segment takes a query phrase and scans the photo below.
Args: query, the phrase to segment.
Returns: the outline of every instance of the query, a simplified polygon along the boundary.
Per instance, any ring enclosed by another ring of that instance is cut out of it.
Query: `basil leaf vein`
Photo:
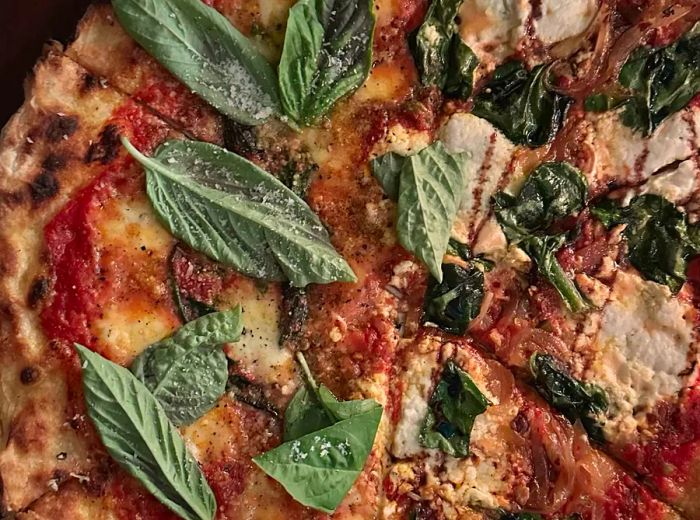
[[[312,283],[328,283],[336,281],[355,281],[356,277],[348,264],[331,245],[328,233],[319,219],[302,200],[276,179],[246,159],[211,144],[193,141],[169,141],[160,146],[153,157],[145,157],[124,138],[123,145],[145,168],[147,193],[153,207],[163,223],[171,233],[194,249],[251,277],[274,281],[288,279],[293,286],[302,287]]]
[[[372,44],[375,20],[372,0],[300,0],[290,9],[282,54],[279,66],[279,83],[282,105],[286,114],[296,123],[302,125],[312,125],[341,98],[362,85],[370,71],[372,59]]]
[[[241,309],[239,305],[232,310],[208,314],[186,324],[169,337],[148,347],[132,362],[131,371],[149,390],[160,403],[171,422],[177,426],[189,424],[211,409],[225,392],[228,375],[227,357],[221,348],[221,344],[237,341],[242,331]]]
[[[82,366],[82,379],[87,411],[107,451],[123,468],[137,479],[162,503],[186,520],[212,520],[216,511],[216,503],[214,495],[197,463],[188,451],[184,442],[176,428],[171,424],[158,402],[143,384],[129,371],[82,346],[75,344]]]
[[[223,114],[243,124],[256,125],[279,113],[280,107],[274,70],[248,39],[235,29],[223,15],[199,0],[111,0],[118,19],[128,34],[152,56],[187,86]]]
[[[486,411],[490,403],[465,371],[460,368],[453,360],[448,360],[444,367],[439,381],[430,399],[430,407],[421,430],[419,440],[422,445],[428,448],[436,448],[454,457],[465,457],[469,455],[470,436],[476,417]]]

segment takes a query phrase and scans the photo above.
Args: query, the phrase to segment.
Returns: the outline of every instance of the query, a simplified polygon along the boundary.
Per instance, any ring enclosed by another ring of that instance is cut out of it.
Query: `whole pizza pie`
[[[70,44],[49,44],[26,85],[26,102],[2,130],[0,148],[0,518],[23,520],[313,520],[545,520],[700,519],[700,132],[700,4],[695,0],[115,0],[90,7]]]

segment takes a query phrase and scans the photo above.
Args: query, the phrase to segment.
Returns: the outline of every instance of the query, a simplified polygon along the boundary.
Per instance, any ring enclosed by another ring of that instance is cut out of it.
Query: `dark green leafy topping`
[[[157,400],[141,382],[128,370],[77,344],[75,346],[81,361],[83,389],[88,414],[108,452],[120,466],[133,476],[164,505],[186,520],[212,520],[217,509],[214,495],[196,461],[191,455],[177,430],[170,422]]]
[[[481,269],[470,263],[466,268],[456,264],[444,263],[442,267],[443,278],[441,283],[431,276],[425,295],[423,321],[434,323],[443,330],[449,333],[459,335],[464,334],[471,320],[475,318],[479,313],[484,291],[484,275]]]
[[[279,114],[280,107],[274,70],[250,41],[231,25],[223,15],[199,0],[113,0],[112,4],[117,17],[127,33],[151,55],[193,91],[214,107],[227,116],[246,125],[260,124],[270,117]]]
[[[496,216],[508,240],[522,248],[536,264],[540,275],[550,282],[557,290],[568,308],[574,312],[579,312],[589,305],[558,263],[555,254],[567,242],[564,234],[548,235],[547,232],[554,223],[583,209],[587,199],[587,184],[584,176],[569,163],[543,163],[530,174],[516,197],[502,191],[495,195],[492,202]]]
[[[290,9],[283,50],[279,66],[279,85],[282,105],[287,116],[298,125],[311,125],[331,109],[334,103],[363,84],[369,73],[372,60],[372,42],[375,20],[372,0],[300,0]]]
[[[596,441],[601,443],[605,442],[604,434],[598,417],[605,413],[608,407],[608,401],[604,390],[593,384],[581,382],[575,379],[549,354],[534,353],[530,360],[530,368],[536,389],[553,407],[564,415],[572,424],[579,419],[589,436]]]
[[[224,393],[228,374],[227,358],[221,347],[222,344],[238,340],[242,331],[241,310],[238,306],[232,310],[209,314],[188,323],[176,331],[172,336],[148,347],[132,363],[131,370],[159,402],[169,419],[177,426],[189,424],[211,409]]]
[[[455,19],[463,0],[436,0],[431,3],[423,23],[415,34],[412,43],[412,49],[415,61],[420,74],[422,83],[427,86],[435,86],[444,90],[446,94],[451,95],[464,99],[468,98],[471,93],[473,85],[473,73],[478,64],[477,57],[456,31]]]
[[[700,24],[696,24],[692,29],[671,45],[659,48],[643,46],[633,51],[620,71],[618,79],[620,85],[627,91],[627,95],[617,95],[595,94],[586,100],[585,109],[591,111],[602,111],[624,105],[622,113],[622,123],[649,136],[667,118],[685,107],[688,103],[700,90]]]
[[[285,413],[284,443],[278,447],[252,459],[263,471],[276,480],[300,503],[327,513],[334,512],[360,474],[371,451],[382,414],[382,406],[373,400],[349,401],[339,401],[325,385],[316,385],[303,358],[300,354],[299,359],[305,373],[306,385],[295,394]]]
[[[542,520],[542,516],[537,513],[521,512],[517,513],[504,511],[499,515],[499,520]]]
[[[493,197],[493,203],[499,222],[510,240],[526,235],[547,230],[553,223],[579,211],[585,206],[588,190],[586,179],[579,170],[565,162],[548,162],[537,167],[528,177],[517,196],[513,196],[501,191]]]
[[[397,235],[402,246],[417,256],[428,268],[430,272],[438,281],[442,281],[442,259],[447,248],[451,230],[457,212],[464,188],[464,174],[463,170],[467,156],[463,154],[450,154],[441,142],[437,141],[409,158],[392,154],[375,159],[372,163],[373,173],[382,185],[389,196],[396,196],[398,200]]]
[[[549,69],[543,65],[534,68],[531,72],[527,71],[522,63],[512,60],[498,67],[484,90],[475,97],[473,113],[487,120],[498,128],[514,143],[535,147],[543,145],[552,141],[564,121],[571,99],[555,92],[549,88]]]
[[[460,369],[454,361],[450,360],[444,366],[441,377],[430,399],[430,407],[423,424],[420,435],[420,444],[428,448],[438,449],[454,457],[465,457],[469,455],[470,434],[476,417],[485,412],[490,403],[474,383],[466,372]]]
[[[192,141],[169,141],[158,148],[153,157],[146,157],[123,138],[124,146],[145,168],[147,194],[158,216],[171,233],[194,249],[249,276],[270,281],[287,279],[295,286],[302,287],[312,283],[329,283],[335,281],[352,281],[356,279],[349,265],[334,249],[324,226],[307,204],[279,181],[246,159],[211,144]]]
[[[607,228],[620,224],[626,224],[624,233],[627,243],[629,260],[646,278],[669,287],[674,293],[679,291],[685,282],[688,263],[689,259],[700,252],[700,244],[696,239],[699,227],[689,224],[686,215],[677,209],[672,203],[657,195],[646,194],[633,198],[628,206],[623,207],[611,199],[605,199],[591,209],[592,214],[600,220]]]

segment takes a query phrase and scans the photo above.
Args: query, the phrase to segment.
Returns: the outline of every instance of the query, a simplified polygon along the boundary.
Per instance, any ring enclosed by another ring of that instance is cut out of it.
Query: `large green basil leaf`
[[[290,10],[279,70],[279,83],[282,105],[286,114],[297,124],[308,125],[315,123],[319,117],[328,112],[339,99],[362,85],[370,71],[372,59],[372,42],[375,22],[373,0],[299,0]]]
[[[688,103],[700,90],[700,24],[696,24],[694,28],[674,43],[662,48],[640,47],[632,53],[620,71],[619,83],[630,91],[631,95],[625,104],[622,115],[622,120],[625,125],[638,130],[647,135],[651,134],[666,118],[685,107]]]
[[[510,61],[498,67],[486,87],[475,97],[473,114],[485,119],[497,127],[514,143],[535,147],[551,142],[562,125],[572,100],[551,90],[548,86],[549,68],[543,65],[535,67],[531,72],[527,71],[522,63],[515,61]]]
[[[434,85],[444,90],[446,94],[456,96],[465,99],[471,94],[473,83],[473,73],[478,63],[478,59],[471,49],[461,38],[456,29],[455,19],[463,0],[435,0],[431,3],[424,20],[412,39],[412,52],[423,84],[427,86]]]
[[[578,212],[585,206],[588,190],[586,179],[580,171],[567,162],[547,162],[537,167],[528,177],[516,197],[502,191],[493,197],[494,211],[507,236],[511,239],[547,229],[556,221]]]
[[[319,219],[302,200],[275,178],[245,159],[212,144],[192,141],[168,141],[160,147],[152,158],[146,157],[123,138],[124,145],[146,170],[147,194],[157,214],[171,233],[194,249],[249,276],[266,280],[289,280],[293,286],[303,287],[311,283],[328,283],[336,281],[356,281],[355,276],[348,264],[333,248],[326,230]]]
[[[442,281],[442,259],[447,248],[451,229],[458,210],[464,187],[464,176],[463,169],[466,163],[467,154],[450,154],[441,142],[437,141],[409,158],[395,155],[384,158],[375,159],[372,164],[374,174],[380,181],[390,196],[396,195],[398,200],[398,212],[397,231],[399,240],[403,247],[417,256],[428,268],[431,274],[440,282]],[[396,178],[398,170],[398,189]]]
[[[435,278],[431,277],[428,283],[424,301],[424,321],[433,323],[446,332],[459,335],[464,334],[471,320],[475,318],[479,313],[484,293],[484,273],[471,262],[466,268],[456,264],[446,263],[442,265],[443,280],[440,284]]]
[[[584,176],[570,164],[550,162],[542,164],[531,173],[516,196],[503,192],[498,193],[493,197],[492,202],[497,219],[509,241],[521,247],[536,264],[539,273],[555,287],[569,309],[576,313],[588,308],[588,303],[561,267],[556,257],[556,252],[565,244],[566,235],[546,235],[549,228],[556,222],[583,209],[587,199],[588,187]]]
[[[151,55],[193,91],[225,115],[239,122],[250,125],[259,124],[280,112],[275,74],[274,70],[248,39],[235,29],[225,17],[199,0],[111,0],[118,19],[128,34]]]
[[[530,360],[530,368],[536,389],[554,408],[560,412],[572,423],[580,419],[582,424],[591,438],[601,443],[605,441],[602,427],[599,421],[600,417],[608,409],[608,401],[604,390],[596,385],[577,381],[549,354],[535,353]]]
[[[180,426],[193,422],[213,407],[225,391],[228,374],[228,364],[226,355],[221,348],[221,344],[237,341],[242,331],[241,310],[238,306],[232,310],[208,314],[186,324],[169,337],[148,347],[132,362],[131,371],[149,390],[160,403],[164,411],[173,424]]]
[[[262,470],[280,483],[296,500],[304,505],[329,513],[335,510],[359,476],[371,451],[382,414],[382,406],[373,400],[339,401],[328,388],[314,381],[303,358],[300,354],[299,360],[305,374],[305,386],[298,391],[290,402],[285,414],[284,444],[252,459]]]
[[[607,228],[619,224],[627,224],[624,233],[627,243],[629,260],[646,278],[668,286],[674,293],[679,291],[685,282],[688,262],[691,257],[700,253],[700,244],[694,239],[698,226],[690,225],[685,214],[678,210],[672,203],[660,196],[651,194],[634,197],[628,206],[623,207],[611,199],[605,199],[590,210]]]
[[[88,413],[108,453],[129,473],[137,479],[161,502],[185,520],[212,520],[216,511],[215,497],[197,463],[188,451],[184,442],[177,430],[169,421],[158,402],[143,384],[128,370],[77,344],[75,346],[81,361],[83,389]]]
[[[450,360],[444,366],[441,377],[430,399],[430,408],[422,426],[419,440],[422,445],[428,448],[437,448],[451,456],[460,457],[465,457],[469,455],[470,434],[476,417],[485,412],[490,403],[474,383],[466,372],[460,369],[454,361]]]

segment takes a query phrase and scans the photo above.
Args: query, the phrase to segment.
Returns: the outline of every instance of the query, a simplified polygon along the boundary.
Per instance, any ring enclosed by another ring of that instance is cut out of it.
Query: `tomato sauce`
[[[109,199],[143,189],[143,177],[139,169],[134,167],[134,159],[121,157],[114,159],[96,179],[78,193],[46,226],[44,230],[52,281],[53,297],[41,312],[41,321],[44,331],[49,338],[80,343],[95,349],[96,339],[90,330],[91,321],[100,315],[100,293],[108,288],[113,289],[119,280],[108,278],[101,272],[100,263],[99,232],[94,225],[94,217]],[[134,146],[148,152],[166,136],[167,128],[138,105],[132,102],[128,102],[114,111],[111,123],[127,134]]]

